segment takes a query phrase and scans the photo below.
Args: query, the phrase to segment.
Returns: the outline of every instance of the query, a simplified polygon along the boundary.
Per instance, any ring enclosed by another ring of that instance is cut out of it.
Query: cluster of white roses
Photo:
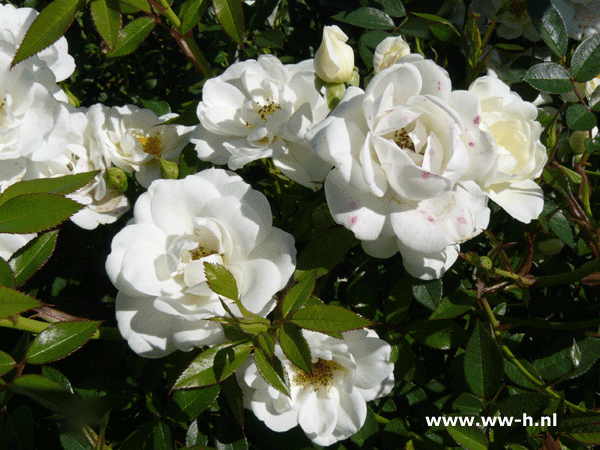
[[[219,298],[208,286],[203,264],[223,264],[234,276],[245,308],[264,317],[275,307],[274,295],[285,287],[295,268],[296,251],[292,235],[272,226],[272,214],[267,198],[230,171],[212,168],[179,180],[160,180],[160,157],[174,162],[187,142],[193,142],[199,158],[237,170],[252,161],[267,157],[287,177],[316,191],[324,185],[328,205],[335,221],[353,231],[368,254],[385,259],[400,251],[408,273],[424,279],[439,278],[457,259],[460,244],[479,234],[489,223],[488,197],[517,219],[526,223],[538,217],[543,207],[542,191],[535,181],[547,160],[535,107],[518,96],[493,74],[477,79],[467,91],[453,90],[447,72],[435,63],[412,53],[401,38],[386,38],[375,51],[375,75],[365,90],[350,86],[333,112],[327,105],[324,87],[347,82],[354,72],[354,55],[339,27],[326,27],[317,58],[286,66],[271,54],[231,65],[221,76],[206,81],[197,111],[200,124],[195,128],[162,123],[169,118],[130,105],[110,108],[100,104],[76,110],[56,83],[70,75],[75,67],[64,38],[40,54],[9,68],[17,48],[37,12],[0,4],[0,189],[21,180],[100,170],[95,179],[72,196],[86,207],[71,219],[85,229],[113,222],[130,208],[126,197],[106,183],[105,172],[114,167],[133,174],[147,190],[135,203],[133,219],[115,236],[105,269],[119,291],[116,301],[118,328],[136,354],[157,358],[172,352],[225,342],[221,326],[206,319],[227,314]],[[287,397],[265,383],[251,357],[237,374],[245,393],[245,404],[272,429],[282,431],[299,424],[313,442],[325,446],[356,433],[366,419],[366,402],[388,393],[393,385],[391,349],[374,331],[356,330],[339,340],[318,333],[304,332],[313,356],[312,375],[294,367],[279,348],[275,350],[290,375],[291,397]],[[317,74],[326,85],[315,83]]]

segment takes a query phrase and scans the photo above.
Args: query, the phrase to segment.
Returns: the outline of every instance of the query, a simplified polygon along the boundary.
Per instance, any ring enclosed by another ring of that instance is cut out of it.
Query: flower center
[[[402,149],[409,149],[415,152],[415,146],[411,138],[410,138],[406,129],[402,128],[401,130],[396,130],[393,137],[393,141]]]
[[[199,246],[195,249],[190,251],[190,253],[192,260],[199,260],[206,257],[211,255],[218,254],[218,252],[216,251],[209,250],[202,246],[203,245],[197,245]]]
[[[252,106],[253,108],[262,120],[266,121],[268,116],[273,116],[276,110],[281,109],[280,105],[271,99],[267,99],[266,105],[261,105],[255,101],[252,102]]]
[[[312,385],[314,389],[321,387],[328,387],[333,379],[335,372],[343,369],[343,366],[331,360],[326,360],[319,358],[316,362],[312,364],[312,374],[304,371],[299,371],[294,378],[294,382],[303,386]]]
[[[161,144],[160,135],[159,131],[158,133],[152,136],[145,136],[138,133],[134,133],[134,135],[141,145],[144,152],[150,155],[158,156],[162,153],[163,149]]]

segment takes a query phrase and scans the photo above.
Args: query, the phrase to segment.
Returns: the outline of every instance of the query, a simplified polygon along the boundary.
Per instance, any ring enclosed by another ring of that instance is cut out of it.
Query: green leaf
[[[88,184],[98,173],[98,171],[92,171],[83,173],[52,178],[37,179],[18,182],[8,187],[0,196],[0,206],[15,197],[27,194],[42,193],[63,195],[67,195]]]
[[[212,0],[216,17],[224,32],[239,45],[243,45],[245,32],[244,29],[244,21],[243,10],[241,0]]]
[[[550,4],[544,13],[539,24],[539,31],[542,38],[553,53],[562,58],[566,55],[568,40],[567,32],[564,20],[554,5]]]
[[[217,383],[231,375],[249,356],[253,346],[247,341],[233,343],[221,344],[206,350],[197,357],[192,362],[184,371],[180,376],[173,387],[173,389],[181,389],[208,386]]]
[[[151,12],[151,9],[147,0],[120,0],[121,2],[131,6],[137,10],[149,13]]]
[[[418,320],[410,324],[409,331],[412,337],[416,340],[424,344],[433,348],[445,350],[459,346],[468,338],[468,334],[452,320],[448,319],[443,319],[431,321]]]
[[[35,19],[29,28],[11,64],[11,67],[39,52],[51,45],[63,36],[75,18],[77,14],[85,5],[85,0],[55,0],[45,7]]]
[[[356,241],[353,233],[342,226],[337,226],[324,231],[313,238],[298,257],[297,270],[312,270],[322,268],[328,270],[332,270],[336,265],[342,261],[349,250],[355,245]]]
[[[221,389],[219,384],[196,389],[178,390],[172,393],[172,401],[177,404],[183,413],[186,414],[189,420],[193,420],[198,416],[215,401]]]
[[[325,332],[329,331],[340,332],[368,327],[372,325],[371,321],[351,311],[337,306],[325,305],[314,305],[307,306],[297,311],[291,318],[291,322],[301,327],[309,330]]]
[[[97,30],[111,50],[115,47],[122,24],[120,8],[118,0],[91,0],[90,7],[91,16]]]
[[[443,286],[441,280],[423,281],[415,280],[413,287],[413,296],[418,302],[430,309],[434,310],[440,302],[442,298]]]
[[[280,360],[276,357],[271,361],[261,349],[255,349],[254,355],[257,368],[262,377],[273,387],[289,397],[291,395],[288,376],[286,371]]]
[[[9,317],[34,308],[42,306],[38,300],[18,291],[2,286],[0,286],[0,319]]]
[[[115,47],[112,52],[107,55],[108,57],[113,58],[125,56],[135,51],[152,31],[156,25],[154,19],[150,17],[140,17],[133,20],[123,27]]]
[[[600,74],[600,35],[594,34],[582,42],[574,51],[571,61],[571,72],[575,80],[575,81],[584,83],[594,78]]]
[[[153,441],[155,450],[174,450],[175,446],[174,441],[172,437],[170,427],[166,423],[159,419],[153,431]]]
[[[469,450],[485,450],[488,448],[489,444],[488,438],[484,432],[475,426],[446,426],[445,428],[453,439],[462,447]]]
[[[221,265],[208,263],[204,263],[204,266],[207,282],[211,290],[217,294],[233,300],[237,300],[239,295],[236,280],[228,269]]]
[[[562,420],[559,427],[559,431],[566,433],[572,438],[579,442],[587,444],[600,444],[600,413],[589,411],[591,412],[577,413],[568,415]]]
[[[548,223],[549,228],[556,234],[556,236],[573,249],[575,245],[573,234],[570,225],[569,221],[561,210],[552,215]]]
[[[58,322],[51,325],[43,331],[33,340],[26,353],[26,359],[29,364],[42,364],[64,358],[78,349],[88,341],[100,326],[101,321],[74,321],[72,322]]]
[[[462,392],[458,396],[452,403],[452,407],[460,413],[464,415],[480,415],[484,409],[484,405],[482,399],[469,393]]]
[[[73,200],[54,194],[27,194],[9,200],[0,206],[0,233],[33,233],[47,230],[59,225],[66,220],[72,215],[84,207]]]
[[[360,27],[370,29],[378,29],[382,30],[391,29],[395,27],[394,21],[389,15],[382,11],[371,7],[362,7],[350,12],[341,12],[331,17],[332,19]]]
[[[513,395],[501,401],[498,407],[499,412],[504,416],[513,417],[521,417],[524,413],[531,417],[541,414],[551,403],[552,399],[543,394],[535,392],[528,392],[525,393]]]
[[[40,235],[15,252],[8,263],[12,269],[16,286],[20,286],[42,267],[46,263],[53,253],[55,248],[58,234],[58,230],[53,230]]]
[[[460,316],[468,312],[477,301],[477,297],[468,295],[465,291],[456,291],[443,298],[429,318],[429,320],[442,319],[446,319]]]
[[[270,357],[274,356],[275,342],[272,336],[266,333],[263,333],[255,337],[254,342],[256,346],[260,348]]]
[[[393,17],[402,17],[406,16],[406,12],[404,6],[400,0],[377,0],[383,7],[384,12]]]
[[[581,359],[578,366],[575,368],[571,360],[571,355],[572,341],[567,340],[559,342],[545,349],[543,353],[534,361],[534,365],[544,379],[551,380],[559,378],[568,374],[570,378],[575,378],[580,376],[587,372],[595,363],[600,357],[600,339],[591,337],[587,337],[577,342],[581,355]]]
[[[437,39],[443,42],[457,42],[461,39],[461,34],[450,21],[436,15],[424,13],[410,13],[413,15],[423,19],[431,23],[428,23],[429,28]]]
[[[402,321],[409,311],[413,296],[412,287],[412,278],[407,277],[395,283],[391,290],[387,300],[385,303],[385,313],[386,323],[390,325],[394,325]]]
[[[282,49],[285,42],[286,36],[282,31],[278,30],[263,30],[255,36],[253,42],[256,46],[266,48],[277,48]]]
[[[229,377],[223,380],[219,383],[226,401],[238,425],[240,430],[244,430],[244,395],[239,385],[235,376]]]
[[[550,93],[557,94],[565,93],[571,91],[573,87],[570,81],[569,72],[561,66],[552,62],[545,62],[536,65],[529,69],[523,79],[538,90]]]
[[[510,380],[518,385],[531,389],[536,389],[540,386],[535,384],[518,370],[510,361],[507,361],[505,365],[505,372],[507,376]],[[523,360],[518,360],[528,371],[532,375],[541,382],[543,382],[536,368],[527,361]]]
[[[181,22],[181,30],[182,34],[186,34],[193,29],[200,20],[207,8],[209,3],[208,0],[192,0],[188,5],[183,15]]]
[[[0,258],[0,286],[4,286],[12,289],[16,287],[16,283],[14,275],[8,263],[2,258]]]
[[[302,334],[301,329],[290,323],[284,323],[282,327],[279,330],[279,342],[284,353],[292,363],[304,371],[310,373],[312,370],[312,365],[310,349],[306,340]]]
[[[24,395],[30,398],[51,410],[63,414],[68,414],[73,411],[76,399],[76,397],[67,390],[63,385],[43,376],[35,374],[27,374],[17,378],[7,386],[13,392]]]
[[[314,271],[307,276],[301,278],[299,282],[290,288],[283,300],[281,306],[281,314],[284,318],[301,308],[311,295],[314,289],[316,281],[316,271]]]
[[[483,327],[482,325],[478,323],[466,347],[465,360],[465,374],[467,382],[473,393],[481,398],[492,399],[502,384],[502,376],[504,369],[503,359],[501,351],[497,343]]]
[[[570,105],[566,113],[567,124],[570,128],[574,130],[587,131],[591,129],[596,126],[597,122],[595,115],[589,111],[585,106],[579,103]]]
[[[12,356],[2,351],[0,351],[0,376],[2,376],[11,371],[14,367],[16,363],[12,357]]]

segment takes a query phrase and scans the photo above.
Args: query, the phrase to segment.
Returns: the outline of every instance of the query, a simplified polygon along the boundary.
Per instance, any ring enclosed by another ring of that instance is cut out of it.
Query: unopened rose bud
[[[126,191],[128,187],[128,181],[125,172],[121,169],[117,167],[109,167],[104,174],[105,180],[109,187],[117,191],[122,193]]]
[[[408,44],[402,37],[398,36],[399,37],[390,37],[386,38],[376,47],[373,59],[374,72],[375,74],[384,69],[396,63],[399,59],[408,54],[410,54],[410,49]]]
[[[326,87],[326,101],[328,106],[332,111],[336,107],[344,95],[346,91],[346,89],[343,83],[337,84],[331,84]]]
[[[589,138],[589,131],[574,131],[569,138],[569,145],[575,154],[583,154],[585,150],[585,140]],[[598,132],[598,128],[594,127],[592,130],[592,136],[595,137]]]
[[[177,163],[167,160],[163,158],[160,158],[160,169],[161,177],[165,179],[177,179],[179,174],[179,168]]]
[[[314,66],[316,74],[324,81],[330,83],[343,83],[348,81],[353,75],[354,63],[354,53],[352,48],[345,43],[348,39],[347,35],[337,26],[326,26],[323,31],[323,39],[321,45],[317,51],[314,58]]]

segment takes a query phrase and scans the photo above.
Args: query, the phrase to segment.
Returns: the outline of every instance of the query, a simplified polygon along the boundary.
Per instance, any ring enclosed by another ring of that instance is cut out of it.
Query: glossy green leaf
[[[383,7],[383,11],[389,15],[393,17],[402,17],[406,16],[406,12],[401,0],[377,0]]]
[[[523,375],[521,371],[509,361],[505,361],[505,372],[508,378],[517,385],[525,387],[531,389],[537,389],[539,386],[532,381],[524,375]],[[523,360],[518,361],[528,370],[528,372],[541,382],[543,382],[536,368],[527,361]]]
[[[502,382],[502,376],[504,369],[503,357],[499,346],[495,339],[478,323],[466,347],[465,360],[465,376],[468,384],[474,394],[482,398],[490,399],[494,397]]]
[[[92,18],[97,30],[111,50],[115,47],[122,24],[119,0],[91,0],[90,5],[90,10]]]
[[[315,331],[329,331],[340,332],[367,327],[372,325],[371,321],[349,310],[340,307],[328,305],[311,305],[303,308],[295,312],[291,318],[291,322],[302,328]]]
[[[47,408],[59,413],[66,414],[73,411],[74,402],[76,401],[76,397],[65,389],[63,385],[43,376],[35,374],[27,374],[16,378],[13,382],[8,385],[9,389],[14,392],[28,397],[39,403]]]
[[[441,280],[423,281],[414,280],[413,289],[413,293],[415,300],[430,309],[435,310],[435,309],[442,299],[443,287]]]
[[[147,0],[120,0],[121,2],[131,6],[140,11],[147,12],[148,14],[151,10],[151,9]]]
[[[524,80],[540,91],[556,94],[566,93],[574,89],[570,81],[569,73],[564,67],[552,62],[545,62],[536,65],[529,69],[525,75]]]
[[[42,364],[60,359],[67,356],[81,347],[89,340],[99,327],[101,323],[100,321],[75,321],[73,322],[58,322],[51,325],[39,334],[33,341],[27,351],[26,356],[27,362],[31,364]]]
[[[533,417],[540,415],[550,404],[552,400],[551,398],[543,394],[536,392],[528,392],[525,393],[513,395],[501,401],[498,406],[498,410],[503,416],[519,418],[524,414]]]
[[[253,43],[257,46],[265,48],[278,48],[282,49],[284,45],[286,37],[282,31],[278,30],[264,30],[254,37]]]
[[[0,286],[0,319],[9,317],[34,308],[41,306],[41,304],[38,300],[18,291],[2,286]]]
[[[468,295],[467,293],[460,291],[456,291],[443,298],[429,318],[429,320],[440,319],[446,319],[460,316],[468,312],[477,301],[477,297]]]
[[[568,38],[565,23],[561,15],[551,3],[543,15],[539,27],[540,35],[551,51],[560,57],[564,57],[566,53],[568,44]]]
[[[600,444],[600,413],[591,411],[583,413],[576,413],[566,416],[561,422],[559,428],[560,431],[568,434],[572,438],[579,442],[587,444]]]
[[[467,340],[468,334],[451,319],[442,319],[440,320],[426,321],[422,320],[413,322],[409,327],[410,335],[416,340],[430,347],[443,350],[459,346]]]
[[[290,323],[284,323],[282,327],[279,330],[279,342],[284,353],[291,362],[305,372],[311,372],[312,362],[310,349],[306,340],[302,334],[301,329]]]
[[[452,406],[458,413],[466,415],[480,415],[484,409],[484,404],[481,398],[469,393],[463,392],[452,402]]]
[[[0,233],[33,233],[43,231],[58,226],[72,215],[84,207],[73,200],[54,194],[27,194],[9,200],[0,206]]]
[[[261,349],[255,349],[254,355],[256,366],[261,376],[273,387],[288,397],[291,395],[288,377],[285,368],[276,356],[271,361]]]
[[[207,386],[215,384],[231,375],[249,356],[253,346],[247,342],[238,342],[218,345],[206,350],[197,357],[192,362],[184,371],[180,376],[173,387],[173,389],[181,389]]]
[[[452,438],[462,447],[468,450],[485,450],[488,448],[489,444],[488,438],[484,432],[475,426],[446,426],[446,429]]]
[[[600,74],[600,35],[594,34],[582,42],[574,51],[571,61],[571,72],[576,82],[586,82],[594,78]]]
[[[226,34],[239,45],[243,45],[245,31],[244,30],[244,21],[243,10],[241,0],[212,0],[215,15],[219,23]]]
[[[98,173],[97,171],[93,171],[71,175],[67,175],[54,178],[47,178],[22,181],[9,186],[0,196],[0,205],[15,197],[27,194],[42,193],[63,195],[67,195],[88,184]]]
[[[275,341],[272,336],[266,333],[263,333],[255,337],[254,342],[256,346],[260,348],[270,357],[274,356],[275,345]]]
[[[113,58],[125,56],[135,51],[152,31],[156,25],[154,19],[150,17],[140,17],[133,20],[123,27],[116,45],[113,51],[107,55],[111,58]]]
[[[556,234],[556,236],[572,248],[574,248],[575,244],[573,233],[570,226],[569,221],[561,210],[552,215],[548,223],[549,228]]]
[[[41,268],[53,254],[56,244],[58,234],[58,230],[53,230],[38,236],[16,252],[10,259],[9,264],[13,272],[16,285],[20,286]]]
[[[386,13],[378,9],[365,6],[350,12],[342,12],[332,16],[332,19],[336,20],[363,28],[370,29],[377,29],[384,30],[394,28],[395,26],[393,19]]]
[[[14,57],[11,67],[17,64],[27,58],[43,50],[54,43],[65,34],[78,13],[85,6],[85,0],[55,0],[46,6],[35,19],[29,28]]]
[[[153,431],[153,438],[154,450],[175,450],[175,444],[173,439],[171,433],[170,427],[163,420],[158,420]]]
[[[290,288],[283,300],[281,306],[281,313],[282,317],[286,317],[290,314],[293,313],[303,306],[311,295],[314,289],[316,281],[316,271],[314,271],[307,276],[302,278],[299,282]]]
[[[11,371],[14,367],[16,363],[12,357],[12,356],[2,351],[0,351],[0,376],[2,376]]]
[[[2,258],[0,258],[0,286],[4,286],[10,288],[16,288],[16,283],[14,275],[8,263]]]
[[[215,401],[221,389],[219,385],[215,384],[210,386],[194,389],[178,390],[172,393],[172,401],[178,405],[181,411],[185,413],[189,420],[193,420],[198,416]]]
[[[204,267],[208,285],[215,293],[230,299],[237,300],[239,295],[236,280],[228,269],[221,265],[208,263],[204,263]]]
[[[571,352],[573,341],[567,340],[555,344],[546,348],[543,353],[536,358],[533,363],[536,368],[544,379],[551,380],[559,378],[568,374],[570,378],[575,378],[580,376],[587,372],[595,363],[600,357],[600,339],[592,337],[587,337],[576,342],[582,355],[578,366],[574,367],[571,358]]]
[[[202,16],[206,10],[209,4],[209,0],[193,0],[188,3],[188,5],[183,14],[181,21],[181,30],[182,34],[185,34],[192,30],[200,20]]]
[[[587,131],[591,129],[596,126],[597,122],[595,115],[591,112],[583,105],[579,103],[570,105],[566,113],[567,124],[570,128],[574,130]]]

